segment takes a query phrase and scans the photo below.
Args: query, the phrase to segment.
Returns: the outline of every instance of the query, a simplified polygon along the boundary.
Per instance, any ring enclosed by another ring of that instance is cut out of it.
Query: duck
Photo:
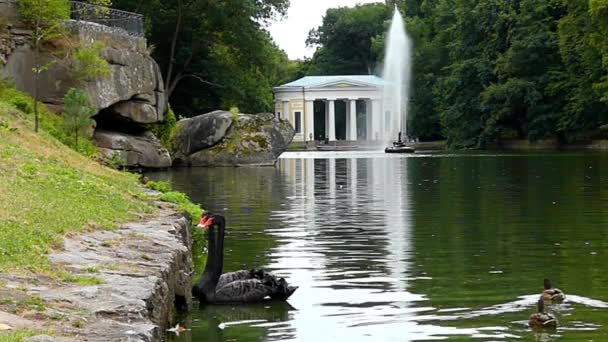
[[[557,288],[553,288],[552,285],[551,281],[545,277],[544,282],[544,289],[542,295],[545,301],[552,303],[560,303],[564,301],[565,297],[565,296],[564,292]]]
[[[557,325],[557,320],[552,314],[544,312],[544,299],[541,295],[537,303],[537,308],[538,312],[534,313],[529,317],[529,321],[528,323],[530,327],[535,328],[555,328]]]
[[[223,268],[223,248],[226,222],[224,216],[208,213],[204,213],[201,217],[197,227],[208,230],[208,256],[204,272],[201,278],[192,290],[192,294],[202,303],[218,304],[227,303],[240,303],[261,302],[270,300],[285,301],[297,290],[298,286],[290,286],[284,278],[280,278],[262,269],[243,270],[222,274]]]

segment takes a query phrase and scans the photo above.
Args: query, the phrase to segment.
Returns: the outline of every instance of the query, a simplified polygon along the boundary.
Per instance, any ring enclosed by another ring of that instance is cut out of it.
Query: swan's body
[[[553,303],[560,303],[564,301],[565,297],[565,296],[564,292],[557,288],[553,288],[550,280],[548,279],[544,279],[544,288],[543,293],[542,295],[544,300]]]
[[[288,285],[286,281],[262,270],[240,271],[222,274],[223,264],[223,247],[225,220],[221,215],[213,215],[207,214],[202,217],[199,226],[209,228],[208,251],[208,258],[204,273],[200,280],[193,288],[193,295],[202,302],[215,303],[225,303],[258,302],[271,299],[278,300],[286,300],[298,288]]]
[[[535,328],[554,328],[557,326],[557,322],[556,318],[552,315],[544,312],[544,299],[542,295],[537,302],[537,307],[538,311],[530,316],[529,321],[529,326]]]

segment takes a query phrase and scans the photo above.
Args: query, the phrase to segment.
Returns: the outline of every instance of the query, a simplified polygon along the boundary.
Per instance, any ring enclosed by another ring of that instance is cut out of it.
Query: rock
[[[133,121],[133,122],[146,124],[149,123],[154,123],[162,121],[162,113],[159,118],[159,115],[156,110],[155,106],[148,102],[132,100],[130,101],[124,101],[112,106],[111,110],[120,115]]]
[[[175,156],[176,164],[183,164],[191,166],[231,166],[254,165],[273,165],[282,152],[286,150],[294,135],[294,130],[286,120],[275,120],[273,114],[239,114],[237,119],[229,128],[220,142],[209,147],[195,151],[191,146],[180,146]],[[188,142],[187,137],[182,136],[181,142]],[[191,124],[187,122],[182,124],[185,128]],[[186,154],[182,151],[194,151],[196,152]],[[188,120],[200,120],[199,117]]]
[[[216,145],[226,134],[233,122],[233,113],[225,111],[215,111],[209,113],[186,119],[180,120],[177,124],[177,134],[174,141],[174,149],[181,155],[187,156],[193,153]]]
[[[161,208],[158,216],[145,222],[125,224],[113,232],[95,231],[65,238],[64,248],[49,255],[50,261],[74,272],[81,275],[94,276],[102,281],[100,285],[88,286],[66,283],[59,286],[53,286],[39,294],[47,303],[62,303],[69,306],[63,310],[71,312],[71,321],[83,322],[81,327],[73,333],[78,335],[78,341],[161,341],[166,330],[172,323],[176,313],[176,302],[187,308],[192,305],[191,286],[193,269],[192,256],[192,238],[190,221],[186,214],[176,212],[166,204],[158,203]],[[69,331],[70,319],[55,321]],[[92,274],[85,271],[93,266],[99,270]],[[153,261],[144,259],[143,254],[154,255]],[[59,341],[55,338],[48,340],[42,339],[33,341]]]
[[[167,107],[164,97],[162,76],[158,65],[145,49],[145,42],[138,38],[126,35],[108,34],[100,35],[101,33],[92,31],[85,23],[73,22],[71,28],[77,40],[91,42],[102,39],[106,46],[102,54],[109,64],[110,74],[93,80],[82,80],[76,78],[69,63],[50,63],[57,60],[52,55],[57,51],[49,51],[43,50],[40,56],[41,64],[50,65],[49,69],[39,75],[39,97],[42,102],[60,105],[69,88],[74,87],[86,90],[92,105],[99,111],[109,108],[114,105],[134,100],[140,108],[135,116],[145,113],[144,123],[148,123],[154,117],[157,123],[162,121]],[[32,31],[14,28],[10,30],[12,44],[17,46],[11,49],[5,58],[6,62],[4,66],[0,66],[0,71],[5,75],[14,79],[16,87],[20,90],[33,93],[34,86],[33,82],[34,54],[27,39]],[[141,105],[137,102],[145,97],[149,105]],[[159,92],[162,96],[163,102],[158,102]]]
[[[171,166],[171,157],[167,149],[163,147],[155,136],[149,131],[145,131],[139,135],[134,135],[126,133],[106,131],[107,130],[96,130],[94,134],[94,139],[102,154],[106,159],[112,162],[117,163],[121,166],[132,167],[159,168],[166,168]]]

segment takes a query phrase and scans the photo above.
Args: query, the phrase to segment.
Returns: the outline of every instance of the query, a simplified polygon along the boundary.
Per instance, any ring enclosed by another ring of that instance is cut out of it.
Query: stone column
[[[349,114],[348,112],[350,118],[349,122],[350,128],[349,130],[350,136],[346,138],[349,140],[356,141],[358,137],[357,136],[357,119],[356,104],[356,100],[352,99],[350,99],[350,109]]]
[[[283,119],[289,120],[290,118],[289,113],[290,115],[290,108],[289,103],[290,102],[287,101],[283,102],[283,112],[280,118]]]
[[[335,101],[333,100],[329,100],[329,130],[328,135],[329,141],[336,141],[335,128]]]
[[[382,139],[382,130],[381,125],[383,121],[384,120],[381,120],[382,113],[381,112],[381,104],[380,100],[375,99],[373,100],[372,101],[372,117],[373,115],[372,124],[372,129],[373,135],[372,140],[378,140]]]
[[[373,124],[372,125],[373,120],[372,109],[372,104],[371,100],[367,99],[365,100],[366,112],[366,139],[369,141],[373,140],[373,132],[372,128]]]
[[[324,117],[325,121],[325,136],[322,138],[324,139],[327,137],[329,137],[329,101],[327,100],[325,100],[325,113]]]
[[[351,133],[350,132],[350,111],[349,100],[347,99],[348,100],[344,100],[345,106],[345,127],[345,140],[350,140]]]
[[[315,139],[314,124],[314,101],[305,101],[305,115],[306,117],[304,119],[306,123],[305,127],[306,129],[304,130],[305,134],[304,140],[307,141],[314,141]]]

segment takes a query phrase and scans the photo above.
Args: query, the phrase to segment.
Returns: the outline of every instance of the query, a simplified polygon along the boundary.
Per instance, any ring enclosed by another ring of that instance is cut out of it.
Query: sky
[[[291,0],[291,5],[286,16],[282,20],[274,22],[268,27],[268,29],[277,45],[286,52],[290,59],[301,59],[305,57],[312,57],[315,48],[306,48],[305,42],[310,30],[321,25],[323,16],[328,8],[343,7],[353,7],[358,4],[384,2],[377,0]]]

